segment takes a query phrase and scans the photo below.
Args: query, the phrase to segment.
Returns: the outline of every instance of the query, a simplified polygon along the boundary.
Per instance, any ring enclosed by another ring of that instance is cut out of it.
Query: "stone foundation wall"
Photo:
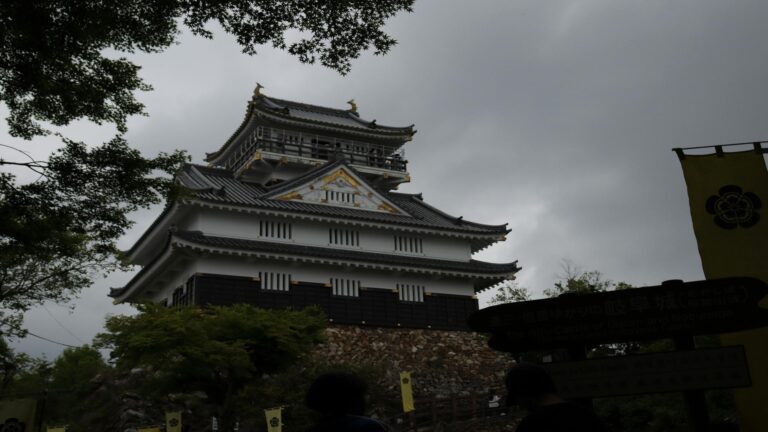
[[[415,398],[447,397],[451,395],[486,394],[492,389],[502,388],[504,375],[513,362],[510,355],[489,349],[485,336],[473,332],[352,326],[348,325],[332,325],[326,330],[327,341],[315,349],[313,356],[316,360],[334,364],[371,365],[383,370],[384,375],[380,384],[389,391],[399,394],[399,372],[412,371]]]

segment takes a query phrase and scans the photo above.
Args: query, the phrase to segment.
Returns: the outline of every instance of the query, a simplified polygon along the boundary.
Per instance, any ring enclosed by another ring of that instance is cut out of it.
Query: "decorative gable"
[[[350,169],[344,165],[341,165],[322,176],[313,178],[288,190],[280,192],[269,198],[290,201],[297,201],[342,207],[358,208],[364,210],[383,212],[394,214],[407,215],[405,211],[401,209],[365,182]]]

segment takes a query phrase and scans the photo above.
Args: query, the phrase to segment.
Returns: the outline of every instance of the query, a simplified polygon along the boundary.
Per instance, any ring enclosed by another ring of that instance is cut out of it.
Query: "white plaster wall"
[[[177,229],[182,230],[197,231],[202,230],[201,224],[201,220],[202,216],[200,211],[195,211],[196,209],[192,208],[189,212],[175,222]]]
[[[430,235],[416,235],[412,233],[399,233],[395,231],[387,231],[368,229],[363,229],[361,232],[361,246],[370,251],[443,259],[461,261],[469,261],[471,257],[471,247],[469,241],[461,239],[448,238]],[[410,237],[419,237],[423,239],[423,253],[417,254],[395,251],[394,238],[395,234]]]
[[[272,241],[287,241],[297,244],[325,247],[341,247],[336,245],[329,245],[328,231],[332,227],[347,229],[354,229],[360,232],[360,246],[351,248],[356,250],[385,253],[391,253],[460,261],[468,261],[471,257],[471,247],[469,241],[465,239],[446,238],[433,235],[419,235],[423,240],[423,254],[411,254],[400,252],[395,252],[393,236],[399,231],[385,230],[378,230],[370,228],[355,228],[344,225],[336,225],[299,220],[290,220],[292,227],[292,240],[268,239]],[[190,216],[187,229],[203,231],[207,235],[247,239],[259,239],[258,232],[259,217],[254,215],[209,209],[198,209],[195,216]],[[411,233],[400,233],[400,235],[414,235]],[[271,220],[285,221],[285,219],[276,219]]]
[[[471,296],[475,294],[471,281],[462,279],[434,278],[423,275],[346,268],[339,266],[325,266],[310,264],[302,264],[251,259],[241,257],[215,256],[200,257],[196,266],[196,271],[201,273],[220,274],[249,277],[257,277],[260,271],[289,273],[294,281],[322,283],[329,283],[332,277],[355,279],[360,280],[363,287],[390,289],[395,289],[397,283],[404,283],[425,285],[425,292]]]

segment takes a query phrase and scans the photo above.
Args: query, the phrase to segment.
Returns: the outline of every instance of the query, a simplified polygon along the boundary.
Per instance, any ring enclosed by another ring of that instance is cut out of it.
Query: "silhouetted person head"
[[[326,414],[335,414],[363,415],[365,410],[365,397],[367,389],[366,383],[353,374],[340,372],[321,374],[311,385],[306,396],[305,403],[308,408]]]
[[[534,364],[528,363],[519,363],[512,367],[508,372],[505,379],[505,383],[508,394],[508,405],[518,405],[526,409],[531,410],[536,408],[544,402],[553,399],[558,398],[555,385],[551,377],[544,368]]]

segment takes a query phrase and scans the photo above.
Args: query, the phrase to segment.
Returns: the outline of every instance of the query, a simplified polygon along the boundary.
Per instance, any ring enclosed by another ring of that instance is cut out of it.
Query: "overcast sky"
[[[655,285],[666,279],[703,279],[680,166],[671,148],[768,139],[766,115],[768,55],[765,26],[768,1],[683,0],[483,1],[417,0],[414,13],[394,18],[386,28],[400,42],[387,56],[362,55],[346,78],[318,65],[303,65],[290,55],[264,47],[254,58],[241,53],[234,39],[219,31],[213,41],[184,34],[179,43],[164,53],[134,56],[153,92],[140,95],[150,116],[131,119],[128,140],[147,155],[178,148],[187,150],[199,164],[206,153],[218,149],[240,123],[256,82],[260,82],[269,96],[346,109],[345,101],[355,97],[362,117],[390,125],[415,124],[419,132],[405,148],[413,181],[400,190],[423,193],[426,201],[449,213],[482,223],[508,223],[512,230],[506,241],[477,254],[475,258],[498,262],[520,261],[518,281],[538,295],[558,279],[564,258],[587,270],[600,270],[607,278],[637,285]],[[69,309],[54,304],[27,313],[27,326],[36,334],[75,346],[88,341],[102,328],[105,315],[129,312],[131,308],[113,306],[107,295],[110,286],[120,286],[132,276],[119,274],[97,282]],[[98,143],[111,137],[114,130],[80,123],[64,130],[70,136]],[[20,351],[55,357],[63,347],[30,337],[15,344]],[[136,225],[120,243],[129,248],[160,212],[160,208],[135,214]],[[0,127],[0,141],[30,148],[44,157],[54,144],[32,146],[8,137],[5,122]]]

